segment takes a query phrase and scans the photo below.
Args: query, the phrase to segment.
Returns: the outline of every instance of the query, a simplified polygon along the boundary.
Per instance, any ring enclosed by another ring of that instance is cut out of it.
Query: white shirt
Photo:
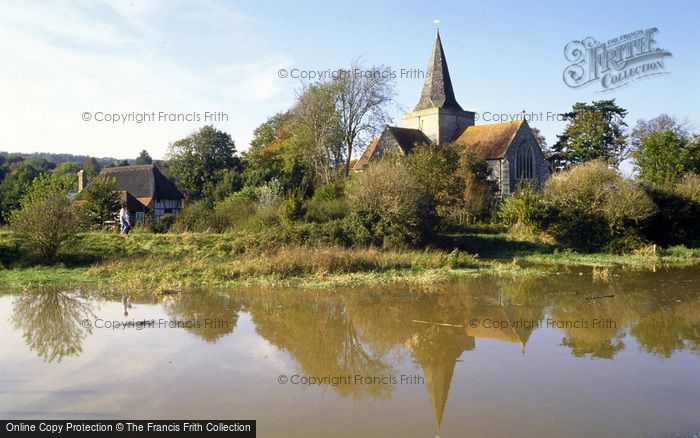
[[[119,213],[119,216],[120,224],[127,224],[129,223],[129,219],[128,212],[126,208],[122,207]]]

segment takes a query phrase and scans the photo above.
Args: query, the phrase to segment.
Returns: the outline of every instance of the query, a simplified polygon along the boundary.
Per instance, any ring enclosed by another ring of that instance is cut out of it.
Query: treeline
[[[556,241],[562,247],[585,251],[632,252],[659,245],[684,244],[697,245],[699,241],[700,185],[700,137],[688,125],[666,115],[638,122],[630,131],[626,122],[627,111],[611,100],[575,104],[565,116],[568,125],[552,146],[545,150],[554,175],[542,186],[524,180],[512,196],[502,199],[489,175],[487,163],[459,145],[418,145],[410,156],[385,156],[361,173],[351,172],[352,160],[389,120],[386,111],[394,96],[390,79],[348,75],[302,88],[292,108],[269,118],[255,130],[249,150],[239,154],[230,135],[209,125],[170,145],[168,160],[161,164],[187,196],[186,206],[176,218],[167,215],[159,222],[145,224],[144,231],[168,232],[222,232],[243,233],[258,241],[280,244],[404,247],[430,246],[438,233],[485,226],[538,234]],[[20,225],[21,212],[56,210],[52,216],[59,217],[61,203],[50,202],[57,193],[47,189],[42,197],[40,188],[15,192],[10,220],[17,231],[26,234],[34,232]],[[111,211],[108,181],[86,201],[94,224]],[[617,167],[629,157],[635,162],[635,176],[623,177]],[[44,187],[53,187],[42,179]]]
[[[67,154],[50,154],[46,153],[22,154],[0,152],[0,225],[6,223],[12,211],[19,207],[21,198],[29,189],[33,180],[38,176],[48,174],[60,181],[60,185],[70,192],[77,192],[77,171],[84,170],[88,180],[95,178],[103,168],[136,164],[149,164],[154,162],[147,151],[143,150],[138,157],[132,160],[118,160],[110,158],[99,158]]]
[[[652,245],[699,244],[700,233],[700,135],[691,132],[687,124],[665,114],[650,120],[641,120],[630,130],[625,121],[627,112],[612,100],[575,104],[565,116],[568,125],[552,147],[545,150],[553,175],[543,186],[524,180],[512,196],[502,199],[490,179],[486,163],[462,147],[422,145],[407,157],[387,157],[358,174],[347,174],[338,149],[312,146],[339,144],[322,135],[332,131],[314,115],[309,121],[303,107],[306,97],[303,93],[292,110],[275,115],[256,129],[250,150],[242,154],[235,171],[227,168],[213,191],[199,190],[175,223],[173,231],[242,231],[254,229],[268,234],[285,230],[286,239],[296,243],[321,242],[347,245],[416,246],[430,244],[437,232],[484,225],[502,226],[514,233],[532,233],[552,238],[563,247],[584,251],[632,252]],[[635,171],[632,177],[623,176],[617,167],[631,157]]]
[[[67,162],[82,165],[89,159],[94,158],[100,166],[105,166],[111,164],[109,163],[119,162],[120,160],[110,157],[92,157],[85,155],[78,155],[63,153],[56,153],[38,152],[32,153],[10,152],[6,152],[0,151],[0,155],[6,159],[11,158],[34,159],[38,159],[57,164]]]

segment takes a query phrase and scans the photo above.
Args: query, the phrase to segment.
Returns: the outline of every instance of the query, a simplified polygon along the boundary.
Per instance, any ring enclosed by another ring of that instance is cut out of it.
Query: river
[[[584,270],[538,278],[467,278],[434,287],[359,287],[326,291],[267,289],[191,291],[145,299],[143,294],[104,294],[66,290],[40,289],[0,295],[0,419],[256,419],[259,436],[305,437],[310,436],[358,437],[363,436],[441,437],[528,435],[553,436],[696,436],[700,431],[700,267],[682,269],[616,273],[608,278],[594,277]]]

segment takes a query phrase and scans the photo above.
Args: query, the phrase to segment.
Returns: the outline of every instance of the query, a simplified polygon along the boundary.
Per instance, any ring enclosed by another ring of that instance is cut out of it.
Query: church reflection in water
[[[478,354],[480,343],[495,342],[513,346],[515,354],[525,354],[534,331],[549,330],[561,334],[561,348],[568,349],[573,356],[609,359],[625,349],[625,339],[633,338],[644,352],[666,358],[679,351],[700,352],[700,301],[693,285],[676,276],[673,282],[657,283],[653,289],[648,286],[652,279],[640,274],[613,282],[593,283],[589,277],[564,276],[541,279],[469,279],[426,292],[399,291],[390,289],[333,291],[265,290],[190,292],[158,301],[140,300],[137,305],[157,304],[170,318],[181,320],[223,319],[232,322],[224,327],[194,327],[185,329],[206,343],[217,344],[233,334],[241,313],[250,315],[256,333],[268,343],[289,354],[305,376],[372,376],[395,375],[401,358],[408,355],[422,372],[438,431],[442,422],[456,366],[466,350]],[[44,291],[14,295],[12,320],[31,350],[47,362],[81,354],[83,340],[94,333],[82,324],[83,319],[93,317],[98,303],[81,294],[56,291]],[[343,397],[390,399],[397,385],[367,385],[347,383],[327,386]],[[595,321],[603,321],[596,327],[591,326]]]

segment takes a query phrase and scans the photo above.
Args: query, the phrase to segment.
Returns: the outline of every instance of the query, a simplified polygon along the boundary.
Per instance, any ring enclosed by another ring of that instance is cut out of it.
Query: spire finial
[[[440,19],[434,19],[433,22],[435,24],[437,33],[439,33],[439,25],[441,21]]]

